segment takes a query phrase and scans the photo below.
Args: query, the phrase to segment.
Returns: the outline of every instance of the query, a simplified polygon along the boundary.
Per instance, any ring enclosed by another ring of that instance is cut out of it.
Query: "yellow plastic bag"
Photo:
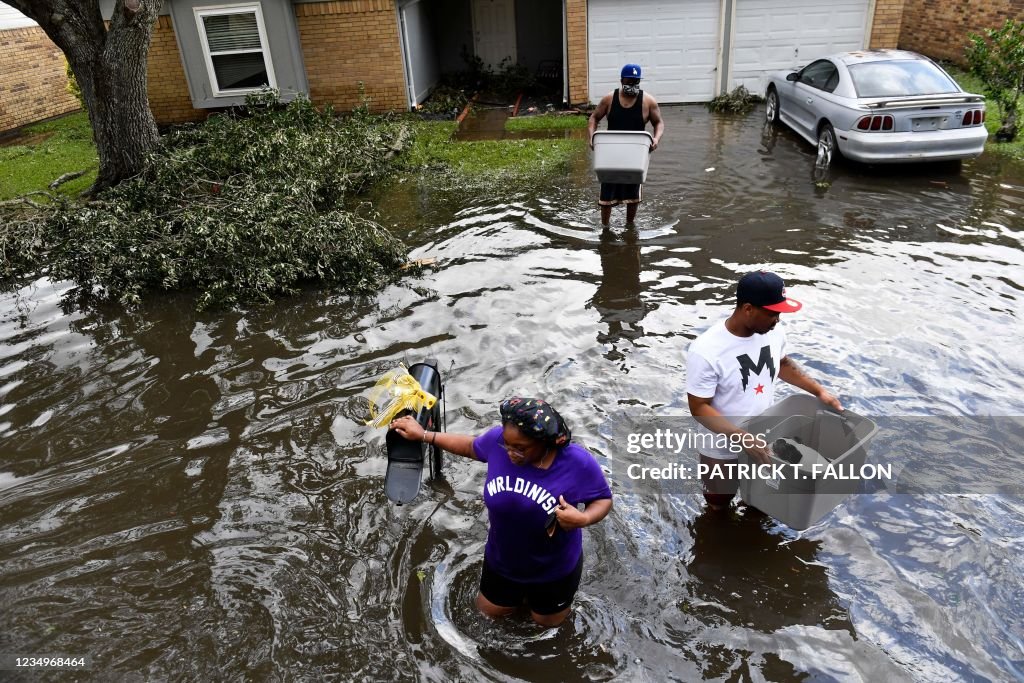
[[[365,424],[378,428],[387,426],[399,412],[407,409],[417,414],[421,408],[432,409],[438,399],[422,389],[418,381],[410,375],[405,365],[399,367],[386,373],[371,390],[368,398],[370,419]]]

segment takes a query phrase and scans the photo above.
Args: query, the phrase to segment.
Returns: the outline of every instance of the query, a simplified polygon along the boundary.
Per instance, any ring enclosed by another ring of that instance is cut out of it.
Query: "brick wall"
[[[358,83],[362,80],[373,111],[402,110],[408,108],[395,5],[392,0],[336,0],[331,2],[298,4],[294,6],[310,92],[310,99],[317,105],[330,104],[339,110],[350,110],[361,103]],[[151,108],[160,125],[201,120],[209,111],[193,108],[170,16],[161,16],[154,29],[149,58],[149,93]]]
[[[0,30],[0,133],[49,118],[80,109],[78,101],[66,91],[67,79],[62,51],[53,44],[40,27],[33,27]]]
[[[588,102],[589,97],[587,12],[587,0],[566,0],[568,55],[569,97],[571,103],[580,104]]]
[[[971,0],[967,2],[953,2],[933,0],[906,0],[901,33],[899,39],[899,47],[916,51],[936,59],[947,59],[962,64],[964,60],[964,50],[969,32],[980,33],[985,29],[999,27],[1008,18],[1024,20],[1024,0]]]
[[[913,0],[876,0],[870,38],[868,47],[877,49],[884,48],[896,48],[899,41],[905,8]]]
[[[396,10],[393,0],[337,0],[330,2],[302,4],[294,6],[310,91],[310,99],[317,104],[331,103],[336,109],[349,110],[361,104],[358,83],[362,80],[372,111],[403,110],[408,106]]]
[[[158,124],[163,125],[202,120],[208,114],[208,110],[200,110],[193,107],[172,23],[170,16],[160,16],[154,26],[148,59],[148,93],[151,109]]]

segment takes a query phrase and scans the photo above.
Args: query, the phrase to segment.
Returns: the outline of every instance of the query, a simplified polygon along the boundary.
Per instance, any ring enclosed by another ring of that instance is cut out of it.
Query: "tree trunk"
[[[97,180],[88,193],[92,195],[142,171],[146,156],[158,143],[159,135],[148,101],[147,80],[148,53],[153,27],[163,0],[117,0],[109,25],[103,21],[98,0],[0,0],[13,6],[37,22],[47,35],[64,53],[79,85],[91,124],[100,164]]]

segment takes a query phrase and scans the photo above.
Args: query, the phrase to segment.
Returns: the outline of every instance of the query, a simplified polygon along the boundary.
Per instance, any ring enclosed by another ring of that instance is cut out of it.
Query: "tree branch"
[[[86,170],[79,170],[81,171],[65,173],[59,177],[49,185],[49,189],[57,189],[60,185],[80,177],[86,173]]]

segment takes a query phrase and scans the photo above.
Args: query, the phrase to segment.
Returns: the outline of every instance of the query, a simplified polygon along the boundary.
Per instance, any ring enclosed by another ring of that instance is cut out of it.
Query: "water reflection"
[[[622,357],[616,346],[620,340],[636,340],[644,334],[641,324],[646,313],[646,306],[642,296],[643,288],[641,282],[641,252],[639,236],[635,227],[631,226],[620,233],[606,227],[602,232],[598,249],[600,257],[601,279],[590,303],[600,313],[600,321],[608,327],[598,332],[597,339],[598,344],[611,345],[607,358],[613,360]]]
[[[753,508],[742,508],[740,512],[705,511],[686,525],[694,541],[686,567],[691,577],[688,586],[693,597],[692,612],[705,624],[721,623],[752,628],[767,633],[795,625],[821,625],[831,629],[843,629],[854,635],[854,629],[836,595],[829,589],[827,568],[817,557],[821,543],[794,534]]]

